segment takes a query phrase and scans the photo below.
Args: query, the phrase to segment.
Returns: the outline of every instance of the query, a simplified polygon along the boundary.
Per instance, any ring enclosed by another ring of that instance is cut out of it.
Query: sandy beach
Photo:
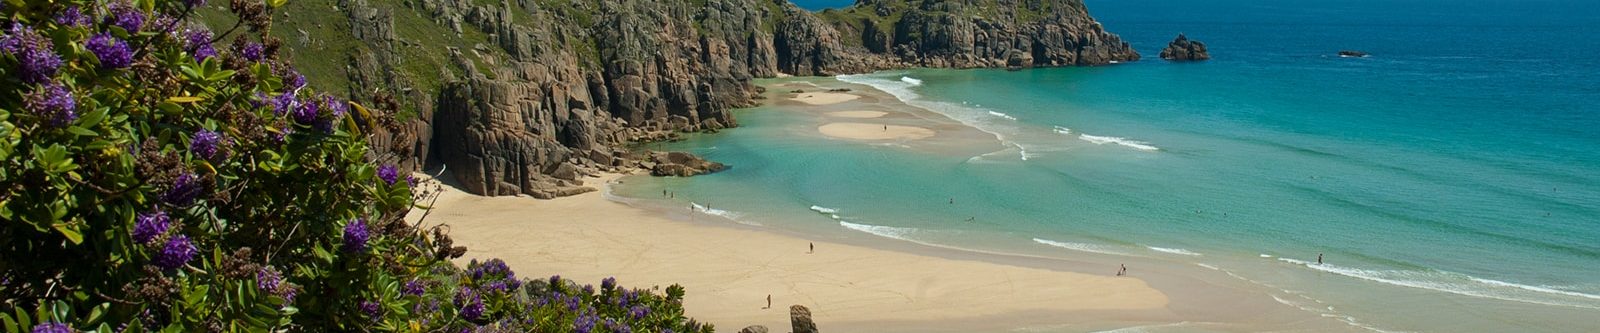
[[[934,136],[936,132],[930,129],[920,127],[899,125],[889,125],[869,123],[843,122],[823,124],[817,128],[819,132],[830,137],[860,140],[913,140],[922,139]]]
[[[695,213],[701,221],[685,221],[609,200],[601,191],[547,201],[521,197],[481,197],[447,186],[426,223],[448,223],[456,243],[470,248],[466,258],[502,258],[522,276],[533,278],[550,274],[593,283],[614,275],[624,286],[641,287],[678,283],[688,288],[687,313],[728,332],[759,323],[780,332],[789,327],[787,307],[795,303],[810,307],[820,327],[861,327],[864,323],[923,322],[925,329],[961,327],[1016,328],[1004,326],[1026,322],[1010,319],[1000,323],[985,318],[1030,318],[1047,321],[1105,312],[1164,313],[1169,297],[1138,278],[1094,275],[929,256],[804,239],[780,233],[717,225],[704,220],[712,217]],[[614,174],[588,180],[592,187],[618,180]],[[769,293],[773,300],[773,309],[764,309]],[[808,253],[808,243],[816,245],[816,253]]]
[[[830,117],[847,118],[856,118],[860,119],[881,118],[889,113],[882,111],[839,111],[837,112],[829,112],[825,114]]]
[[[820,91],[818,92],[805,92],[797,94],[789,99],[791,100],[811,105],[828,105],[841,103],[851,101],[861,97],[855,94],[840,92],[826,92]]]

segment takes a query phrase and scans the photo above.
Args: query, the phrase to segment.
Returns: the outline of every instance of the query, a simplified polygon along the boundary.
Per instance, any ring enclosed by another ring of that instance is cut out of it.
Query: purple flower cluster
[[[186,50],[190,52],[196,62],[200,62],[210,57],[216,56],[217,52],[211,42],[213,36],[211,31],[199,26],[188,28],[185,34],[185,40]]]
[[[346,224],[343,231],[343,251],[351,253],[365,252],[370,235],[366,224],[363,219],[358,218]]]
[[[300,88],[306,86],[305,77],[295,70],[289,67],[281,77],[283,85],[283,91],[290,92],[296,91]]]
[[[187,236],[180,235],[172,238],[164,245],[161,251],[157,256],[154,262],[157,266],[167,270],[172,270],[183,266],[193,259],[197,252],[196,248]]]
[[[601,290],[606,291],[610,291],[616,287],[616,280],[613,276],[602,279]]]
[[[343,101],[341,101],[331,95],[321,95],[322,101],[328,112],[336,119],[342,118],[348,112],[348,105]]]
[[[426,287],[421,281],[413,279],[405,283],[402,289],[402,293],[406,295],[420,296],[424,294],[426,290]]]
[[[192,138],[189,148],[192,153],[201,158],[211,162],[216,163],[227,157],[226,147],[228,143],[227,138],[215,131],[207,130],[202,130],[195,133]]]
[[[140,10],[127,1],[119,1],[109,6],[111,15],[106,19],[106,23],[115,26],[120,27],[130,33],[136,33],[140,31],[144,24],[145,18],[145,14]]]
[[[394,185],[398,180],[398,172],[396,166],[385,164],[387,165],[380,166],[377,171],[377,176],[388,185]]]
[[[281,273],[269,266],[261,268],[257,273],[256,277],[258,290],[269,293],[276,293],[283,281]]]
[[[618,322],[612,318],[607,318],[605,322],[605,326],[610,332],[617,333],[631,333],[631,327],[624,322]]]
[[[464,319],[468,321],[476,321],[482,316],[485,310],[485,306],[482,301],[481,296],[471,289],[466,287],[461,287],[455,296],[454,303],[460,308],[459,315]]]
[[[45,120],[47,125],[51,127],[62,127],[76,120],[77,116],[75,112],[76,100],[73,94],[64,86],[54,83],[47,83],[37,87],[33,93],[28,95],[25,102],[28,110]]]
[[[573,327],[573,331],[577,333],[588,333],[593,330],[599,318],[598,316],[592,313],[584,313],[586,314],[581,314],[574,319]]]
[[[90,19],[85,15],[83,13],[78,6],[69,6],[55,16],[54,20],[57,24],[76,27],[88,25],[90,23]]]
[[[19,63],[18,75],[24,82],[34,84],[48,82],[54,77],[62,63],[61,57],[53,51],[53,43],[30,27],[20,24],[11,27],[10,31],[4,36],[0,38],[0,51],[15,56]]]
[[[101,67],[108,69],[118,69],[127,67],[131,65],[133,56],[131,48],[127,42],[117,38],[108,33],[103,33],[92,36],[86,43],[85,47],[99,59]]]
[[[193,204],[203,191],[203,185],[197,175],[187,172],[180,175],[174,182],[171,188],[161,195],[162,200],[169,204],[180,207],[185,207]]]
[[[635,320],[639,320],[649,315],[650,309],[641,305],[634,305],[629,311],[630,316]]]
[[[381,304],[375,301],[368,300],[360,302],[359,308],[375,322],[381,319]]]
[[[136,218],[135,224],[132,235],[134,241],[142,244],[151,242],[168,230],[170,226],[170,218],[164,211],[158,210],[139,214]]]
[[[266,105],[271,106],[275,115],[281,116],[295,109],[299,104],[292,93],[287,92],[265,100]]]
[[[63,323],[55,322],[46,322],[34,326],[31,330],[31,333],[72,333],[73,331],[69,326]]]
[[[247,42],[238,53],[244,58],[250,61],[259,61],[263,59],[264,53],[264,45],[256,42]]]

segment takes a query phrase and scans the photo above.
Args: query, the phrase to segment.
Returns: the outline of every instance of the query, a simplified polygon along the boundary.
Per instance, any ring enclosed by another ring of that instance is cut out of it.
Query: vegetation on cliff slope
[[[235,0],[226,7],[238,19],[214,32],[190,18],[205,0],[112,2],[94,1],[3,0],[0,4],[0,157],[0,329],[7,332],[386,331],[694,332],[712,329],[682,316],[682,288],[624,289],[608,278],[597,288],[558,278],[522,280],[499,259],[458,267],[449,261],[463,253],[438,226],[407,223],[404,218],[425,190],[393,165],[395,157],[371,150],[367,141],[372,132],[395,126],[393,100],[380,95],[368,107],[311,89],[302,74],[314,70],[290,65],[270,20],[284,1]]]

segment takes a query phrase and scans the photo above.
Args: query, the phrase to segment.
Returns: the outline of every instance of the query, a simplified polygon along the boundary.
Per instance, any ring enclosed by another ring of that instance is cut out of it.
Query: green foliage
[[[556,332],[695,332],[712,330],[682,316],[682,288],[668,288],[665,294],[612,287],[596,291],[557,279],[535,282],[520,280],[498,259],[461,270],[448,261],[463,254],[439,227],[421,227],[404,219],[420,197],[415,184],[367,146],[367,135],[382,126],[394,131],[393,110],[372,109],[312,90],[281,53],[270,19],[284,1],[233,1],[233,27],[216,36],[192,20],[194,1],[3,1],[0,10],[0,158],[0,331],[21,332],[65,325],[74,330],[109,332],[276,331],[432,331],[496,330]]]

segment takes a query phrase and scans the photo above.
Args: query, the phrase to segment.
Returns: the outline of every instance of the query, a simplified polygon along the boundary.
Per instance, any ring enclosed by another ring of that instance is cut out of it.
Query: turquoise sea
[[[675,192],[674,202],[714,203],[714,211],[744,223],[822,237],[879,238],[979,250],[1039,255],[1125,257],[1223,271],[1257,285],[1278,300],[1361,328],[1394,331],[1594,331],[1600,310],[1600,102],[1600,3],[1589,1],[1268,1],[1090,0],[1090,13],[1146,55],[1143,61],[1101,67],[1024,70],[910,70],[807,80],[822,85],[872,87],[1000,138],[990,149],[933,151],[829,139],[804,132],[817,118],[766,106],[737,112],[742,128],[647,148],[688,150],[733,166],[729,171],[694,178],[640,179],[617,189],[619,195],[657,200],[663,188]],[[1156,55],[1179,32],[1208,43],[1214,61],[1171,64]],[[1342,48],[1371,52],[1368,58],[1338,58]]]

